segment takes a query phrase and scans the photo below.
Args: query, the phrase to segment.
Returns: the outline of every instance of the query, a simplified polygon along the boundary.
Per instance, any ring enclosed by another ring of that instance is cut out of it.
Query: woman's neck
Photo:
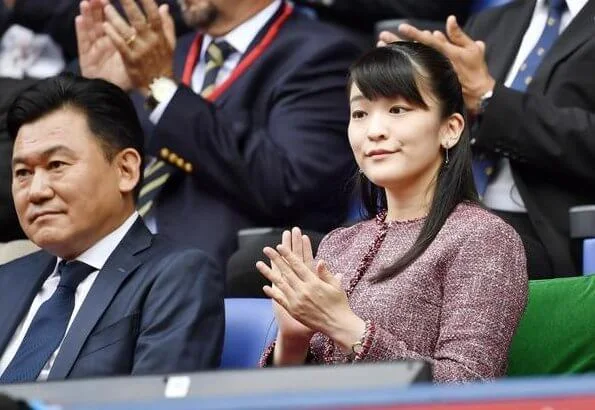
[[[435,188],[435,178],[428,183],[424,184],[414,184],[410,186],[405,186],[385,188],[387,203],[387,212],[386,221],[403,221],[421,218],[426,216],[429,212],[434,194]]]

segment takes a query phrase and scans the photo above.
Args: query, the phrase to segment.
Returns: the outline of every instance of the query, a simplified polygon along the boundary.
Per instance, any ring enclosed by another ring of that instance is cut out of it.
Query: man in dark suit
[[[43,250],[0,267],[0,384],[38,380],[190,371],[217,367],[221,353],[224,323],[222,274],[202,251],[177,246],[149,232],[135,210],[141,172],[143,135],[134,107],[126,93],[107,81],[68,76],[43,80],[20,94],[8,112],[8,130],[15,142],[12,161],[14,202],[24,233]]]
[[[468,110],[475,118],[471,136],[475,151],[475,170],[478,189],[486,205],[516,228],[523,239],[527,254],[530,278],[577,275],[581,270],[573,259],[569,230],[569,207],[595,203],[595,164],[595,0],[534,0],[517,1],[480,13],[469,21],[465,33],[451,16],[447,21],[446,34],[423,32],[404,24],[399,31],[406,36],[433,46],[451,58],[461,81]],[[395,39],[385,32],[380,39],[390,41]]]
[[[77,23],[81,69],[84,76],[107,78],[125,88],[138,90],[150,96],[145,114],[154,126],[148,142],[148,151],[160,159],[147,168],[146,194],[141,191],[140,208],[149,226],[180,240],[200,247],[224,263],[237,248],[237,231],[248,227],[301,225],[307,229],[325,232],[343,221],[347,212],[348,193],[344,185],[355,169],[346,134],[348,109],[345,91],[347,68],[360,52],[343,32],[294,12],[290,4],[282,0],[186,0],[183,10],[186,22],[198,31],[179,40],[174,50],[173,28],[165,6],[158,8],[151,0],[142,0],[144,12],[129,0],[120,1],[129,16],[130,26],[108,5],[102,10],[108,23],[104,36],[97,37],[92,29],[102,13],[100,1],[81,3],[82,14]]]

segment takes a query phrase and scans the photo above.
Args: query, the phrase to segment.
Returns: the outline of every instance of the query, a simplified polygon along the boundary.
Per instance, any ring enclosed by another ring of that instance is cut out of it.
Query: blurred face
[[[424,100],[428,105],[427,109],[417,107],[400,98],[379,98],[373,101],[366,99],[354,83],[350,93],[350,121],[348,130],[349,140],[357,163],[368,179],[378,186],[385,188],[411,188],[416,186],[425,189],[435,176],[443,161],[441,146],[446,142],[443,136],[447,134],[448,122],[441,119],[440,108],[436,102],[422,93]]]
[[[68,259],[74,258],[119,226],[134,209],[132,191],[138,180],[138,170],[141,158],[135,150],[127,149],[117,154],[112,161],[108,161],[98,141],[89,130],[85,114],[70,108],[63,108],[21,127],[16,138],[13,151],[13,171],[12,190],[16,209],[21,226],[28,237],[39,246],[56,255]]]
[[[178,0],[180,5],[185,23],[190,27],[199,30],[206,30],[216,21],[220,11],[217,5],[222,0]]]

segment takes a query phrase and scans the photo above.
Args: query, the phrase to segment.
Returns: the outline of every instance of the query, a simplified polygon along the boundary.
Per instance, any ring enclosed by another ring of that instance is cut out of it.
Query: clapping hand
[[[104,9],[106,23],[102,26],[121,56],[133,86],[142,91],[148,91],[148,87],[155,78],[162,76],[173,77],[173,53],[176,43],[174,22],[169,12],[168,4],[158,7],[154,0],[141,0],[142,10],[134,0],[121,0],[128,22],[122,17],[112,5],[107,4]]]
[[[275,249],[268,247],[262,251],[271,260],[271,267],[261,261],[257,263],[257,268],[273,285],[263,287],[264,292],[278,304],[277,316],[280,334],[310,336],[314,332],[322,332],[336,341],[339,345],[348,347],[360,338],[365,328],[365,322],[354,314],[349,306],[346,294],[337,278],[329,271],[326,263],[321,259],[314,265],[310,241],[307,236],[303,236],[298,228],[294,228],[291,233],[284,233],[282,243]]]
[[[104,29],[105,17],[103,9],[108,4],[106,0],[85,0],[80,3],[80,15],[75,18],[75,25],[80,69],[83,76],[89,78],[100,78],[112,82],[128,92],[133,88],[132,83],[120,54]]]

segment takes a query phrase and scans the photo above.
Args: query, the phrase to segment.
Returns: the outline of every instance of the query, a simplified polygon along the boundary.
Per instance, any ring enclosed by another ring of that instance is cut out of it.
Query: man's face
[[[26,235],[37,245],[58,256],[69,259],[77,256],[113,230],[131,210],[124,197],[127,192],[118,154],[114,160],[108,161],[99,141],[89,130],[85,114],[71,108],[62,108],[20,128],[14,143],[12,192],[19,221]]]
[[[197,30],[206,31],[218,18],[221,12],[219,3],[225,2],[227,0],[178,0],[183,14],[184,21],[189,27]]]

